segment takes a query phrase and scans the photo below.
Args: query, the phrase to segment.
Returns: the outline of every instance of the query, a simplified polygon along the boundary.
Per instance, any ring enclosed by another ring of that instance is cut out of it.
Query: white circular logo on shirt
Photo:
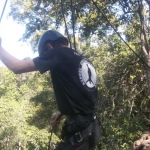
[[[96,72],[94,67],[88,60],[84,59],[80,62],[79,69],[79,77],[81,82],[85,88],[92,91],[93,90],[97,87],[97,79]]]

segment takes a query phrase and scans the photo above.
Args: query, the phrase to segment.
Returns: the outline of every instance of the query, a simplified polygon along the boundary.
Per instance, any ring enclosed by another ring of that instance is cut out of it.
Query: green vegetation
[[[150,5],[149,0],[95,0],[98,7],[105,15],[116,30],[123,38],[130,48],[119,38],[117,34],[106,20],[104,16],[95,6],[91,0],[81,0],[83,1],[74,0],[73,3],[74,17],[76,36],[76,40],[77,50],[89,58],[94,64],[97,70],[98,80],[98,89],[97,116],[101,123],[102,128],[101,139],[99,144],[96,150],[130,150],[134,141],[140,136],[143,131],[149,129],[150,117],[149,119],[150,105],[149,99],[150,93],[150,68],[144,63],[150,64],[150,39],[149,12]],[[53,112],[57,111],[51,80],[48,73],[41,75],[36,72],[19,75],[15,75],[5,68],[0,68],[1,71],[0,78],[0,149],[5,150],[13,150],[17,149],[34,150],[38,149],[42,150],[47,149],[50,133],[49,124],[49,120]],[[26,24],[26,31],[22,38],[23,41],[30,42],[34,51],[36,50],[39,36],[47,29],[58,29],[64,26],[63,16],[61,10],[61,1],[47,0],[39,1],[19,0],[11,1],[11,11],[10,15],[20,24]],[[73,45],[72,24],[70,17],[71,11],[69,0],[62,0],[63,4],[64,12],[69,30],[69,34]],[[60,139],[61,124],[54,132],[52,139],[53,148]],[[134,52],[130,49],[131,47]]]

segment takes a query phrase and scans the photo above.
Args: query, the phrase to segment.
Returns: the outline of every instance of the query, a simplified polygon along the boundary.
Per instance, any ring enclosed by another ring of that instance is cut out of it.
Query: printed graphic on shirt
[[[96,72],[94,67],[88,60],[84,59],[80,62],[79,69],[79,77],[81,82],[85,88],[91,91],[95,89],[97,85],[97,79]]]

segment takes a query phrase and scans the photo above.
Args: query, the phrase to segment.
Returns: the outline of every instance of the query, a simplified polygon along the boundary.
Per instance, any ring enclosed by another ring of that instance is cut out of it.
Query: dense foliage
[[[1,92],[0,100],[1,104],[0,105],[1,109],[0,118],[0,149],[12,150],[19,149],[40,149],[42,150],[47,149],[50,134],[49,123],[50,118],[56,109],[56,105],[54,100],[55,100],[52,88],[50,88],[51,82],[47,78],[48,74],[45,74],[43,78],[37,73],[30,73],[19,75],[15,75],[6,68],[1,68],[0,83],[1,81],[0,88],[0,94]],[[58,137],[53,134],[53,141],[55,138],[55,143],[59,141]]]
[[[102,128],[101,139],[99,144],[96,150],[127,150],[131,149],[133,143],[143,131],[149,129],[150,118],[149,117],[149,91],[150,83],[149,68],[146,64],[150,63],[149,55],[150,37],[149,16],[150,0],[102,0],[84,0],[80,1],[74,0],[71,5],[70,0],[34,0],[30,1],[26,0],[16,0],[11,2],[11,11],[10,15],[20,24],[26,24],[26,31],[22,38],[23,41],[30,42],[35,52],[39,37],[46,29],[56,29],[67,34],[65,29],[63,13],[64,13],[72,46],[74,42],[73,37],[73,25],[75,28],[76,46],[77,50],[89,58],[94,64],[97,70],[98,80],[98,87],[99,93],[96,111]],[[1,103],[0,124],[0,149],[16,149],[20,147],[23,149],[46,149],[50,133],[49,126],[49,120],[53,112],[57,111],[57,107],[55,103],[55,98],[50,79],[48,74],[40,75],[37,73],[32,73],[20,75],[15,75],[6,69],[1,68],[0,81],[0,99]],[[61,125],[55,132],[52,139],[54,148],[59,139]]]

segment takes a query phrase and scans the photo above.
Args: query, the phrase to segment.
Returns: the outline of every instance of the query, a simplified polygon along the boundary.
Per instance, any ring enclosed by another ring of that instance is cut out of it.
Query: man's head
[[[40,38],[38,44],[38,48],[39,56],[43,55],[47,50],[50,50],[55,47],[64,47],[66,46],[67,48],[68,44],[68,39],[66,38],[60,33],[54,30],[49,30],[45,32],[44,32]]]

